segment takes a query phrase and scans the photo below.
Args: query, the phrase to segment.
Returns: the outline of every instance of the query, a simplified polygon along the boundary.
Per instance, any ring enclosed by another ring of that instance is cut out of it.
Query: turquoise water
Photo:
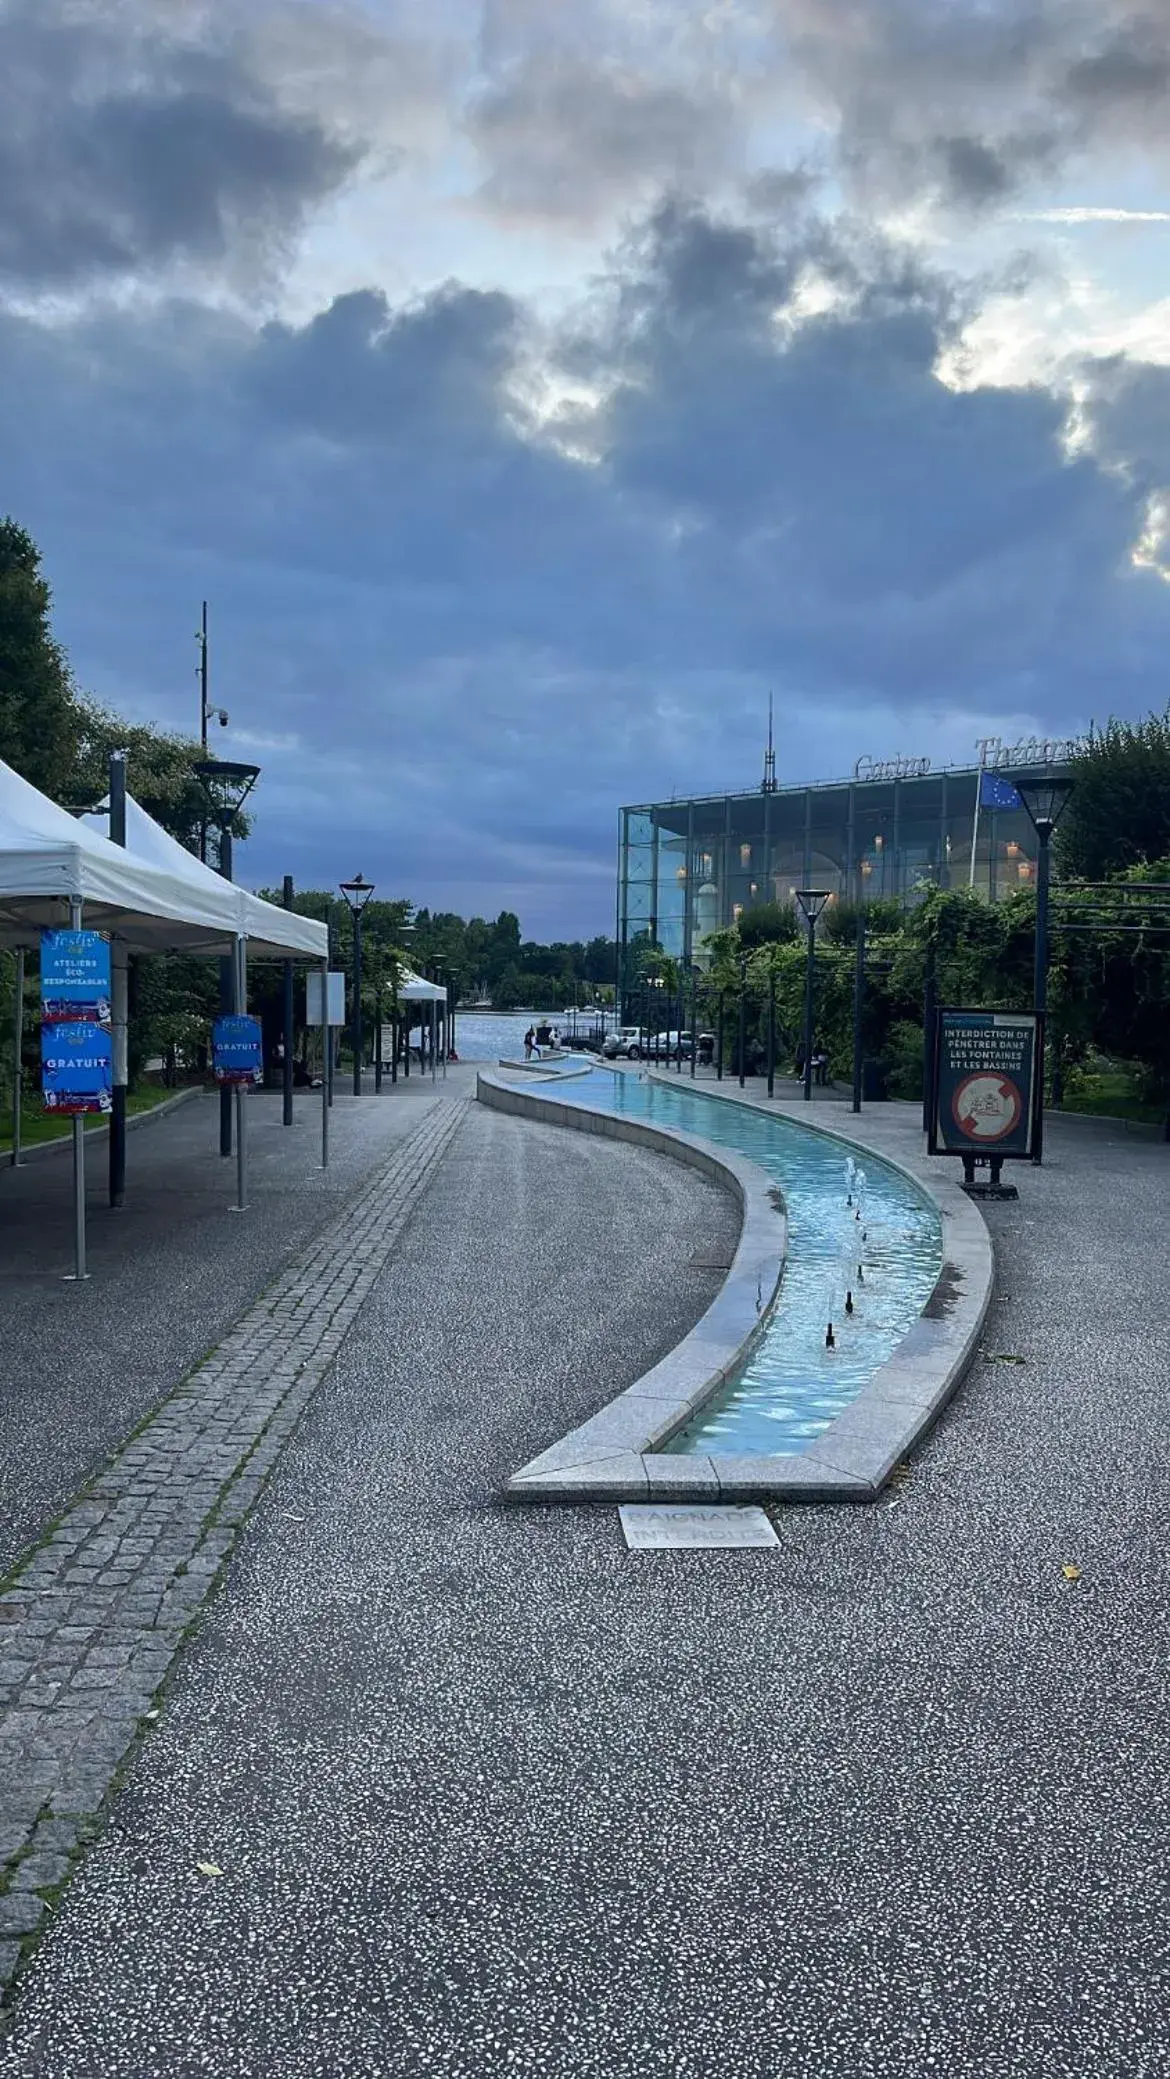
[[[680,1088],[596,1067],[586,1076],[559,1081],[556,1097],[695,1132],[752,1160],[780,1187],[788,1218],[788,1257],[778,1299],[763,1336],[740,1373],[667,1448],[677,1451],[791,1455],[802,1453],[851,1402],[916,1321],[935,1284],[941,1267],[941,1232],[937,1213],[923,1192],[879,1159],[858,1149],[855,1159],[866,1174],[860,1199],[847,1206],[845,1147],[792,1121],[704,1095],[683,1082]],[[825,1333],[831,1318],[836,1348],[825,1348]],[[845,1314],[846,1290],[853,1292],[854,1314]]]

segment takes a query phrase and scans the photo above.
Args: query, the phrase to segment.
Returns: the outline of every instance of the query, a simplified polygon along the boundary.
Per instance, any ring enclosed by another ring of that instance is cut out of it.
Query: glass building
[[[910,906],[930,887],[973,887],[993,902],[1034,879],[1039,844],[1025,809],[983,805],[976,812],[981,770],[1006,783],[1067,769],[1074,745],[1038,744],[990,753],[987,766],[931,770],[928,760],[860,761],[850,780],[706,796],[621,809],[617,929],[623,988],[628,986],[630,947],[648,942],[689,963],[697,957],[706,934],[733,924],[755,904],[791,901],[797,887],[822,888],[849,902],[886,898]]]

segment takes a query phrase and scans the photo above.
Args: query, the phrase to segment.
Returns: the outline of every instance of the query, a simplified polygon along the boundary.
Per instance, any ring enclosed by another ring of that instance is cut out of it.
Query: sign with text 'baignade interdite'
[[[1039,1021],[1034,1013],[1014,1014],[943,1008],[937,1013],[934,1086],[929,1152],[989,1159],[1025,1159],[1032,1154],[1034,1100]]]

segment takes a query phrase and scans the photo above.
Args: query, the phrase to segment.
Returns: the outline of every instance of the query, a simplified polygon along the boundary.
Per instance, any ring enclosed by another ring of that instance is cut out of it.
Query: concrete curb
[[[690,1491],[689,1467],[707,1462],[655,1455],[745,1360],[762,1331],[782,1278],[787,1243],[787,1220],[770,1179],[754,1164],[699,1137],[557,1100],[481,1072],[477,1081],[477,1100],[497,1110],[579,1131],[625,1140],[685,1163],[732,1192],[741,1207],[741,1233],[731,1267],[717,1297],[693,1329],[663,1360],[598,1412],[524,1467],[508,1484],[507,1494],[565,1498],[580,1491],[594,1494],[598,1479],[619,1482],[624,1500],[667,1492],[669,1474],[682,1469],[675,1479]]]
[[[204,1085],[194,1085],[184,1089],[145,1112],[128,1116],[126,1124],[128,1133],[152,1123],[190,1101],[212,1093]],[[56,1139],[22,1148],[20,1168],[35,1160],[72,1150],[72,1134],[68,1132]],[[86,1149],[108,1143],[109,1127],[87,1129],[85,1139]],[[13,1168],[10,1150],[0,1153],[0,1174]]]
[[[927,1195],[941,1219],[943,1264],[938,1281],[918,1321],[853,1402],[804,1453],[793,1456],[686,1456],[663,1453],[662,1446],[741,1364],[766,1317],[765,1307],[752,1335],[730,1352],[725,1343],[701,1390],[694,1392],[695,1363],[709,1328],[727,1331],[720,1309],[738,1268],[739,1256],[720,1295],[689,1337],[659,1366],[511,1479],[508,1495],[551,1500],[717,1499],[819,1501],[874,1500],[896,1466],[925,1436],[961,1382],[975,1354],[993,1291],[994,1269],[990,1237],[980,1212],[954,1179],[929,1167],[929,1158],[891,1151],[879,1124],[851,1116],[851,1133],[800,1119],[794,1121],[852,1151],[879,1157]],[[549,1122],[632,1140],[736,1180],[740,1158],[697,1137],[554,1100],[480,1076],[478,1101]],[[670,1420],[661,1419],[673,1364],[687,1352],[689,1397],[676,1396]],[[739,1094],[706,1090],[701,1094],[777,1116],[792,1116]],[[769,1195],[775,1187],[753,1164],[742,1165]],[[769,1307],[779,1284],[778,1274],[769,1291]]]

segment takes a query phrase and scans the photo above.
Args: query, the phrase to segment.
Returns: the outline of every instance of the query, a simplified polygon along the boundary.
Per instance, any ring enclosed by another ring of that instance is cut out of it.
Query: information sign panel
[[[45,1110],[71,1116],[112,1111],[112,1038],[109,1031],[96,1023],[54,1021],[42,1025],[42,1099]]]
[[[326,978],[327,982],[328,1025],[342,1028],[346,1023],[345,996],[345,975],[339,971],[329,971]],[[323,977],[320,971],[310,971],[306,978],[306,1024],[311,1027],[319,1027],[322,1023],[322,998],[321,994]]]
[[[1032,1155],[1039,1021],[1034,1013],[1015,1014],[944,1008],[937,1013],[934,1065],[934,1093],[928,1151],[993,1161],[1028,1158]]]
[[[254,1084],[262,1078],[262,1036],[260,1020],[248,1014],[233,1014],[216,1019],[213,1028],[213,1062],[216,1081],[221,1084]]]

